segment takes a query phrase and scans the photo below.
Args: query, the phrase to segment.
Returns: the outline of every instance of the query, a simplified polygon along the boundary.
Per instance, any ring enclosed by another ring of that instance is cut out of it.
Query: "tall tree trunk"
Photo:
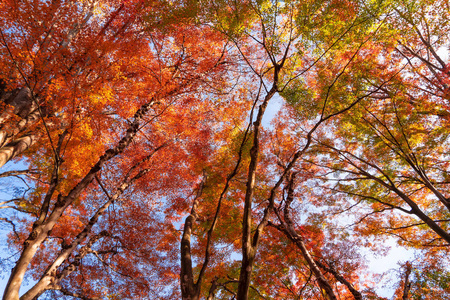
[[[251,279],[251,275],[255,258],[258,241],[258,238],[253,239],[251,231],[252,223],[252,218],[251,214],[252,210],[252,203],[255,185],[257,165],[258,165],[259,149],[260,126],[267,106],[270,100],[277,91],[276,81],[265,97],[263,102],[259,107],[258,112],[253,129],[253,145],[250,151],[250,161],[247,179],[246,192],[244,202],[244,207],[242,237],[242,258],[238,288],[237,299],[240,300],[247,300]]]
[[[193,226],[196,221],[198,217],[196,210],[197,210],[199,199],[202,193],[203,188],[205,181],[205,177],[200,185],[193,203],[190,215],[186,218],[181,243],[181,265],[180,278],[182,297],[183,300],[198,300],[200,296],[201,286],[201,278],[198,279],[197,283],[195,283],[192,264],[191,251],[191,237]]]

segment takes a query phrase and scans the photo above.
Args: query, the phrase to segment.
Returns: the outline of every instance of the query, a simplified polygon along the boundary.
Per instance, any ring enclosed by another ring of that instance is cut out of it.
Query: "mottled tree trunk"
[[[5,85],[1,83],[0,88],[0,101],[4,104],[0,116],[0,168],[12,159],[25,151],[39,139],[40,135],[36,130],[30,130],[31,126],[36,124],[42,116],[41,115],[42,110],[38,106],[35,100],[30,89],[26,87],[16,89],[12,91],[7,91]]]
[[[32,146],[39,138],[39,134],[31,134],[19,138],[14,140],[6,145],[0,149],[0,168],[9,161],[15,157],[19,155]]]

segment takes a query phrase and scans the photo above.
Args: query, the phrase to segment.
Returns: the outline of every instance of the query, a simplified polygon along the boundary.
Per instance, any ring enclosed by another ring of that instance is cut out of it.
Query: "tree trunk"
[[[191,237],[193,226],[196,221],[198,217],[196,210],[198,206],[199,199],[202,193],[205,180],[205,177],[200,184],[198,191],[193,203],[191,210],[190,215],[186,218],[181,243],[181,265],[180,280],[182,296],[182,300],[197,300],[200,298],[201,284],[201,278],[197,279],[199,280],[195,284],[192,264],[191,251]]]
[[[30,132],[25,135],[21,135],[29,130],[30,126],[37,123],[41,117],[41,111],[33,97],[31,90],[26,87],[17,89],[10,92],[5,90],[5,85],[0,83],[0,101],[6,105],[0,115],[0,168],[2,166],[12,159],[25,151],[37,141],[40,135],[36,132]],[[13,120],[17,117],[21,119],[19,121]]]
[[[265,111],[269,102],[277,91],[277,83],[278,79],[277,74],[277,67],[275,67],[274,83],[265,97],[263,102],[259,107],[256,119],[253,125],[253,144],[250,153],[250,160],[246,186],[246,192],[244,202],[243,227],[242,232],[242,260],[238,287],[237,300],[247,300],[251,280],[251,276],[257,248],[259,236],[257,235],[253,239],[251,231],[252,223],[252,203],[256,177],[256,172],[258,164],[259,150],[259,142],[260,128]]]
[[[35,143],[38,139],[39,138],[39,134],[31,134],[19,138],[11,142],[5,146],[1,148],[0,149],[0,168],[4,165],[9,161],[22,153]]]
[[[402,300],[408,300],[409,298],[409,294],[411,286],[410,279],[410,275],[412,270],[412,266],[410,262],[407,262],[405,268],[405,278],[403,291]]]

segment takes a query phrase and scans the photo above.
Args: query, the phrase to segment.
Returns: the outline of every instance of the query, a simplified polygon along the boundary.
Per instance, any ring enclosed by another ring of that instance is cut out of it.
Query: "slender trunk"
[[[259,139],[261,123],[268,103],[277,90],[275,82],[271,89],[266,96],[262,104],[260,105],[256,119],[254,123],[253,140],[253,145],[250,151],[250,161],[247,179],[246,191],[244,203],[242,246],[242,261],[241,265],[237,296],[237,300],[248,300],[248,293],[251,280],[251,275],[256,253],[257,241],[253,241],[251,233],[252,221],[251,212],[252,200],[254,191],[259,152]]]
[[[197,288],[194,282],[192,266],[191,250],[190,243],[193,224],[196,220],[196,216],[191,213],[186,219],[184,228],[183,235],[181,242],[181,268],[180,277],[182,297],[183,300],[198,300]]]
[[[208,295],[207,300],[213,300],[215,297],[215,291],[217,288],[218,287],[217,282],[218,278],[216,276],[211,283],[211,285]]]
[[[409,298],[409,294],[411,286],[410,279],[409,280],[412,269],[412,266],[410,262],[407,262],[405,268],[406,268],[405,273],[404,287],[403,289],[402,300],[408,300]]]
[[[99,184],[104,191],[108,198],[108,201],[101,206],[91,218],[88,223],[84,228],[69,245],[65,245],[59,255],[47,269],[44,274],[38,282],[19,299],[22,300],[29,300],[36,299],[44,292],[49,289],[57,289],[59,286],[59,282],[73,272],[79,264],[84,256],[90,251],[93,244],[102,237],[110,235],[107,231],[103,231],[99,234],[92,237],[89,241],[79,252],[72,263],[57,274],[58,269],[64,261],[66,261],[73,252],[86,238],[91,232],[93,227],[97,222],[102,214],[122,195],[125,190],[137,180],[141,178],[145,175],[150,172],[150,169],[143,169],[130,179],[129,174],[143,163],[151,159],[156,152],[165,147],[166,143],[156,148],[140,162],[130,168],[122,183],[117,188],[116,192],[110,197],[97,176],[96,178]]]
[[[182,297],[183,300],[198,300],[200,296],[200,292],[201,284],[199,278],[199,282],[195,283],[194,278],[192,263],[191,252],[191,245],[190,245],[193,226],[196,221],[198,216],[196,210],[198,206],[199,199],[201,195],[204,184],[204,179],[200,185],[196,196],[193,203],[190,215],[186,218],[181,243],[181,265],[180,278]]]
[[[115,194],[101,207],[97,211],[91,218],[89,222],[85,227],[69,245],[65,246],[53,263],[48,267],[39,281],[20,298],[22,300],[31,300],[43,293],[51,284],[54,285],[61,280],[57,280],[56,275],[57,270],[65,260],[66,261],[73,252],[88,235],[91,231],[92,227],[96,224],[99,218],[106,210],[123,192],[128,186],[129,184],[123,183]],[[89,247],[100,238],[107,235],[106,232],[95,237],[88,243]],[[83,256],[88,252],[84,251],[80,251],[79,255]],[[65,277],[60,274],[60,277]]]

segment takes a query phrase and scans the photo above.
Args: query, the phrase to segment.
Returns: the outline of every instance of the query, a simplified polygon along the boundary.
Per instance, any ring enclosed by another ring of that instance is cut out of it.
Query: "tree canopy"
[[[450,238],[450,154],[450,88],[450,5],[449,1],[343,0],[152,1],[148,0],[3,0],[0,4],[0,180],[0,222],[7,251],[1,258],[2,274],[7,281],[2,300],[55,299],[325,299],[450,299],[450,267],[448,261]],[[369,266],[368,253],[382,255],[395,246],[415,254],[413,259],[393,263],[388,274],[376,274]],[[395,294],[390,298],[379,293],[388,287]]]

